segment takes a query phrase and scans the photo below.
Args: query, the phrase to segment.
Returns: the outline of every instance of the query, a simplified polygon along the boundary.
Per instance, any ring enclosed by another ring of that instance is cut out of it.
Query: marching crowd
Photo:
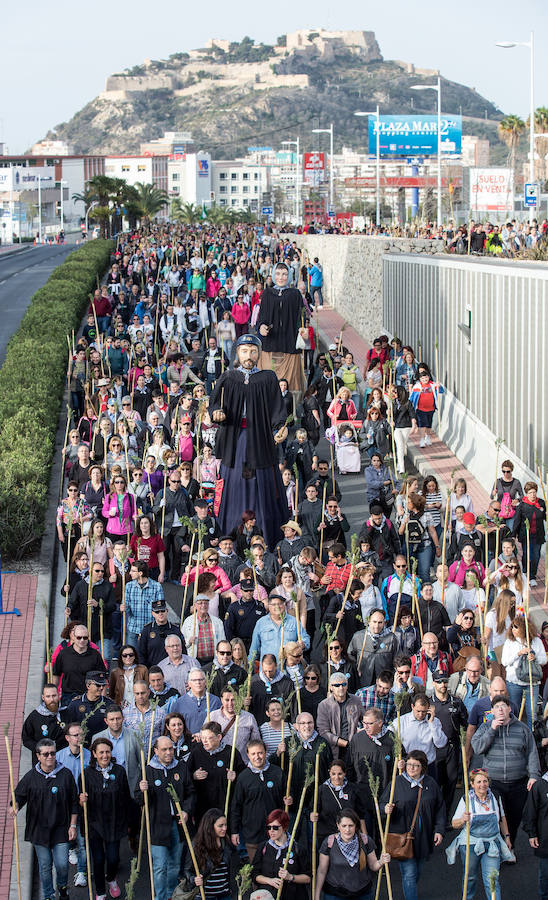
[[[272,231],[244,228],[232,232],[157,225],[120,237],[105,284],[96,291],[81,335],[70,348],[67,376],[72,410],[63,451],[65,478],[55,526],[66,570],[60,593],[66,621],[48,662],[41,704],[25,720],[22,737],[35,762],[16,787],[16,810],[26,809],[26,838],[36,848],[43,900],[50,900],[67,898],[71,882],[99,900],[122,895],[118,879],[121,851],[151,862],[150,881],[156,900],[254,898],[371,900],[382,876],[390,893],[398,863],[404,900],[417,900],[422,869],[449,830],[455,830],[446,861],[466,863],[467,897],[480,890],[499,900],[503,863],[516,864],[515,841],[521,824],[539,861],[539,898],[548,898],[547,770],[548,766],[548,621],[538,633],[528,612],[545,535],[546,506],[537,484],[514,478],[512,461],[504,460],[487,509],[475,510],[464,479],[458,477],[445,497],[435,477],[410,475],[406,457],[408,437],[417,433],[426,447],[444,388],[405,342],[379,335],[363,360],[353,360],[342,335],[322,353],[315,328],[323,308],[321,264]],[[351,535],[340,484],[348,472],[362,473],[369,512],[356,535]],[[289,362],[268,342],[277,324],[289,339]],[[295,301],[296,319],[283,318]]]

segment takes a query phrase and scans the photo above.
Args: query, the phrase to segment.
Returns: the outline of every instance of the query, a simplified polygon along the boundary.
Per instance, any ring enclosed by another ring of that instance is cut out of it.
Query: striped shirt
[[[267,757],[276,752],[278,745],[282,740],[282,734],[281,730],[274,730],[269,722],[265,722],[260,727],[260,731],[262,739],[265,744],[267,752]],[[290,729],[286,728],[284,730],[286,733]]]

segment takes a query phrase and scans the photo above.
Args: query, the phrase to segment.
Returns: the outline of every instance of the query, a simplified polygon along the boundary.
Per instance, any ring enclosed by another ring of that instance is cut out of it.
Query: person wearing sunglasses
[[[316,664],[312,663],[305,668],[303,674],[303,685],[301,691],[301,711],[310,714],[315,722],[317,717],[317,710],[320,702],[325,699],[327,695],[325,689],[321,683],[321,673],[320,669]]]
[[[24,775],[15,788],[15,806],[10,810],[13,817],[26,805],[26,820],[25,839],[33,844],[38,860],[39,874],[43,897],[47,900],[53,900],[55,893],[53,878],[53,867],[55,867],[59,900],[68,900],[69,841],[75,842],[77,835],[78,801],[77,787],[72,772],[57,762],[55,741],[45,737],[36,744],[37,763]]]
[[[501,508],[499,516],[504,522],[512,532],[515,513],[523,497],[524,493],[521,482],[513,476],[514,464],[509,460],[503,460],[501,468],[502,472],[502,476],[497,479],[491,494],[492,499],[496,500]]]
[[[252,878],[258,888],[265,886],[274,894],[282,887],[285,900],[309,900],[310,869],[305,846],[294,841],[287,866],[285,866],[291,836],[289,832],[289,815],[280,809],[274,809],[266,819],[267,840],[262,843],[254,856]]]
[[[321,682],[324,689],[328,688],[330,677],[333,672],[341,672],[348,679],[349,692],[354,695],[359,686],[359,681],[356,664],[347,657],[347,643],[338,636],[332,638],[331,642],[324,644],[324,652],[327,656],[327,660],[321,664]]]
[[[450,649],[454,659],[453,668],[457,671],[457,666],[459,654],[464,648],[474,648],[479,651],[480,643],[475,625],[475,610],[467,608],[458,613],[454,623],[447,629],[446,636]],[[460,656],[467,656],[471,655],[470,651],[466,651]]]

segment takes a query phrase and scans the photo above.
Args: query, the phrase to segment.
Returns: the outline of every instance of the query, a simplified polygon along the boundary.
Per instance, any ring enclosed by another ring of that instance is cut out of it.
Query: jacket
[[[341,726],[339,705],[333,696],[329,696],[319,704],[316,723],[319,734],[327,740],[332,750],[334,759],[339,759],[340,749],[337,742],[340,735]],[[347,701],[346,710],[348,721],[348,741],[350,742],[360,725],[364,710],[362,703],[356,696],[347,693]]]
[[[544,777],[535,782],[528,794],[522,817],[522,826],[529,838],[538,838],[539,847],[533,851],[537,857],[548,858],[548,796],[546,778]]]
[[[448,693],[456,697],[461,700],[465,699],[467,693],[466,680],[466,671],[454,672],[449,678],[448,687]],[[479,690],[476,699],[481,699],[489,694],[489,687],[490,681],[486,676],[480,675]]]
[[[357,664],[360,685],[366,687],[374,684],[377,676],[385,669],[393,670],[393,661],[398,651],[398,641],[395,635],[390,630],[385,629],[382,634],[373,636],[367,630],[363,629],[354,635],[348,647],[348,658]],[[361,650],[365,639],[365,647],[362,655]]]
[[[493,730],[491,720],[482,723],[472,737],[472,747],[475,753],[483,755],[484,759],[484,767],[492,779],[508,783],[526,778],[541,778],[539,759],[533,735],[528,726],[512,715],[508,724]]]
[[[190,615],[184,619],[181,631],[187,648],[187,653],[191,658],[196,658],[197,652],[197,641],[189,646],[189,640],[193,637],[194,625],[196,626],[195,631],[195,636],[198,637],[198,620],[194,621],[194,616]],[[215,647],[219,641],[225,640],[225,635],[223,623],[218,617],[211,615],[209,617],[212,626],[213,634],[213,641]]]
[[[428,674],[429,669],[427,665],[425,652],[422,648],[412,659],[411,675],[419,677],[422,681],[425,687],[427,686]],[[452,663],[450,657],[445,651],[438,650],[438,664],[437,669],[448,674],[452,674]]]
[[[191,517],[193,514],[193,506],[185,490],[181,488],[174,492],[166,485],[166,495],[165,514],[163,523],[165,535],[169,534],[173,526],[175,511],[177,513],[181,522],[184,517]],[[162,503],[164,492],[162,488],[155,496],[153,510],[155,515],[159,517],[159,521],[162,522]]]
[[[125,688],[124,669],[118,667],[111,670],[110,677],[110,683],[109,690],[110,696],[116,704],[122,706]],[[146,666],[142,665],[136,665],[134,672],[134,683],[141,680],[148,684],[148,670]]]
[[[118,507],[116,494],[110,494],[105,498],[102,509],[102,514],[107,523],[106,526],[107,533],[116,536],[125,536],[132,533],[133,529],[133,520],[136,514],[136,505],[134,496],[126,492],[123,496],[122,507],[122,520],[118,514]],[[113,509],[115,515],[111,516],[110,513]]]
[[[124,767],[127,775],[130,791],[133,796],[138,789],[138,785],[141,778],[140,743],[136,732],[132,728],[123,727],[122,732],[124,745],[125,759]],[[93,740],[100,738],[112,739],[107,728],[93,735]]]

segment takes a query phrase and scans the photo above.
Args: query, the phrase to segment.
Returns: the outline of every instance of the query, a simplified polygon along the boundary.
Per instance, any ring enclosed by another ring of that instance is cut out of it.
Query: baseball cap
[[[471,512],[467,512],[463,514],[462,520],[464,524],[475,524],[476,520],[476,519],[475,515]]]
[[[440,671],[436,671],[433,675],[432,677],[433,681],[437,683],[444,682],[448,682],[449,680],[449,675],[446,673]]]

